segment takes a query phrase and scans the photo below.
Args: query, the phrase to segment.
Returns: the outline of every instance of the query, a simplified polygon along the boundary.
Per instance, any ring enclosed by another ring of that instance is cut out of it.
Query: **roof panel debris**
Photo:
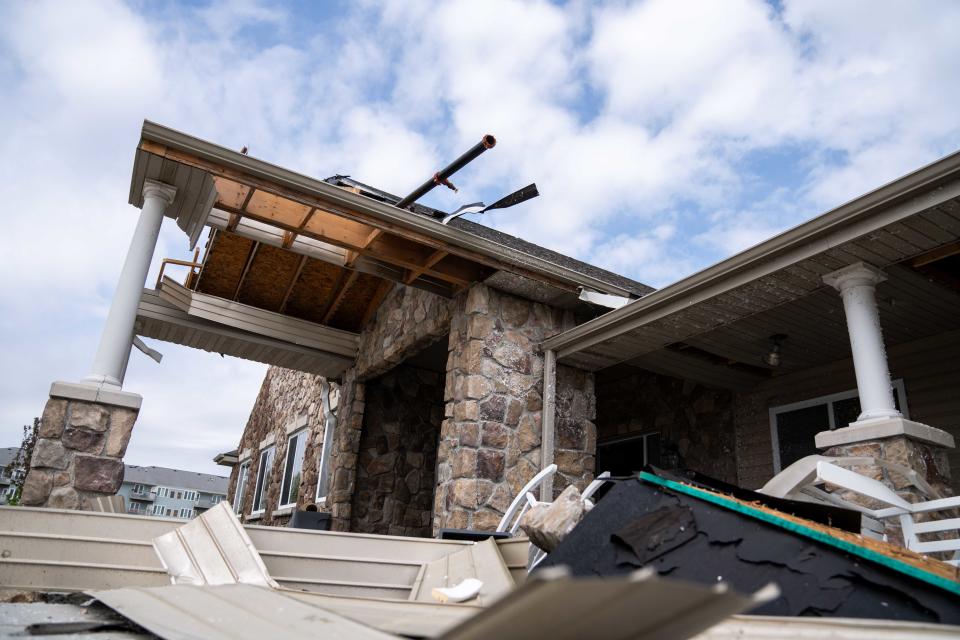
[[[666,575],[703,584],[727,583],[746,593],[772,581],[783,590],[778,598],[750,612],[756,614],[788,616],[822,616],[854,618],[884,618],[939,623],[960,624],[960,585],[954,568],[888,544],[870,540],[730,496],[667,477],[645,473],[638,479],[624,479],[615,486],[542,564],[543,569],[564,565],[580,576],[622,576],[642,566]]]

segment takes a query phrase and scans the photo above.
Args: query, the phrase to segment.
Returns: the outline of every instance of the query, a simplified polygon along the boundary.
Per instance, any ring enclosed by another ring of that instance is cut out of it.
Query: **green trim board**
[[[742,503],[695,487],[659,477],[647,472],[641,472],[638,477],[643,481],[693,497],[748,516],[865,559],[960,596],[960,583],[929,572],[902,561],[828,534]]]

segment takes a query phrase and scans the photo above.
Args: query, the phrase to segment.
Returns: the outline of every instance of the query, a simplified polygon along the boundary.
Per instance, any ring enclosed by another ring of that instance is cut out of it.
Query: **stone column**
[[[850,339],[861,409],[857,420],[844,427],[818,433],[815,438],[816,447],[823,449],[825,455],[836,457],[866,457],[914,470],[942,495],[950,495],[950,471],[945,450],[954,447],[954,438],[945,431],[906,419],[895,407],[891,381],[875,298],[875,286],[886,278],[879,269],[863,263],[856,263],[824,276],[824,282],[838,289],[842,296]],[[928,499],[904,477],[881,463],[856,466],[854,471],[885,483],[910,503]],[[893,541],[900,540],[899,525],[891,521],[886,523],[888,537]],[[846,498],[859,502],[865,499],[849,494]],[[864,504],[871,508],[879,505]]]
[[[124,476],[124,466],[122,462],[139,409],[139,397],[134,394],[116,394],[112,401],[126,404],[116,404],[82,399],[72,390],[79,385],[54,384],[43,413],[29,473],[23,486],[22,505],[69,509],[86,508],[88,499],[104,495],[114,495],[120,487]]]
[[[564,311],[475,284],[454,308],[451,325],[445,395],[446,408],[439,445],[433,531],[443,528],[494,530],[513,497],[541,468],[541,431],[544,355],[538,344],[564,327]],[[555,457],[559,470],[554,482],[555,492],[575,483],[581,490],[593,478],[595,443],[593,375],[565,367],[557,367]]]
[[[72,509],[84,509],[89,498],[104,495],[114,495],[121,485],[124,473],[123,457],[143,399],[138,395],[121,390],[134,335],[134,327],[139,301],[153,255],[165,210],[175,197],[176,188],[147,179],[143,190],[144,201],[136,228],[127,253],[90,373],[81,383],[56,382],[51,386],[50,397],[44,410],[29,473],[24,483],[22,504]]]

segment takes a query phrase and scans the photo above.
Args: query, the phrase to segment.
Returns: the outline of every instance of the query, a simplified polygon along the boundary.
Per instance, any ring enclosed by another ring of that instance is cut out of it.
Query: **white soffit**
[[[164,277],[159,290],[160,299],[173,305],[189,315],[302,346],[352,358],[356,357],[358,349],[358,338],[357,334],[328,327],[210,295],[191,291],[168,277]]]

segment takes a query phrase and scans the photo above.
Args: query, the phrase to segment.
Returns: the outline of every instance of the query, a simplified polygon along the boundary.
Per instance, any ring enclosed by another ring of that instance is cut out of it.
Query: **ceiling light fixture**
[[[772,367],[778,367],[781,362],[781,344],[789,337],[785,334],[775,334],[769,337],[772,343],[772,345],[769,352],[763,357],[763,362]]]

